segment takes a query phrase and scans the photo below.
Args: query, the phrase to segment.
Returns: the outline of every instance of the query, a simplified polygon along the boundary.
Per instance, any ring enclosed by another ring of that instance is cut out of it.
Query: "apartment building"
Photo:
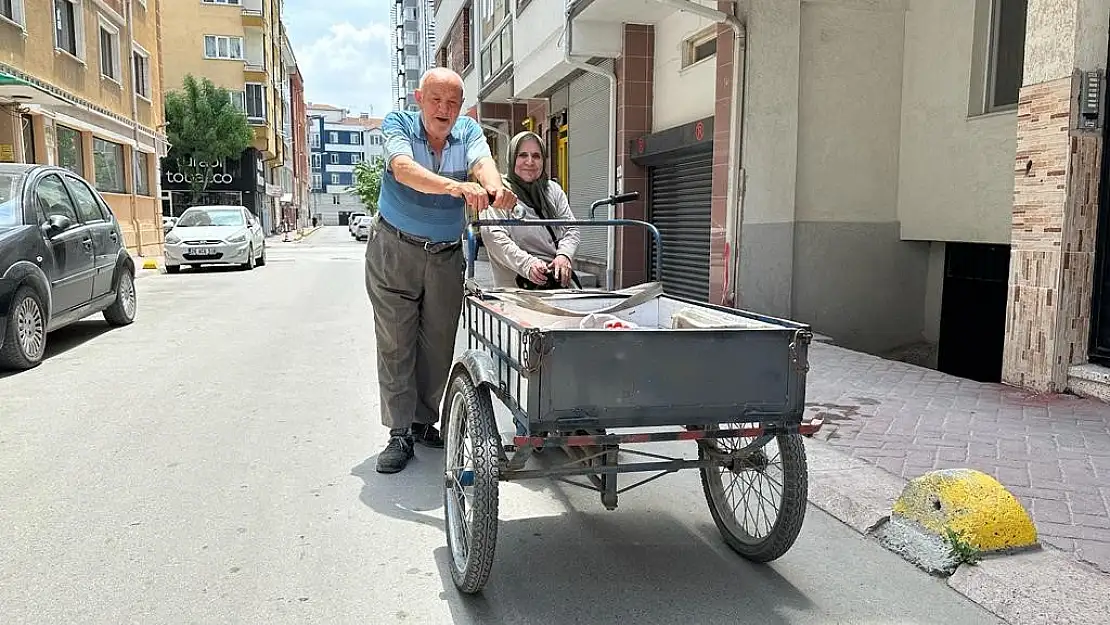
[[[394,110],[414,110],[418,107],[413,94],[418,86],[421,75],[434,64],[436,46],[435,7],[435,0],[392,0],[390,7],[390,22],[394,32],[394,49],[391,62],[393,80],[392,85]]]
[[[615,208],[615,215],[652,221],[664,235],[662,282],[674,294],[805,321],[840,345],[915,362],[974,379],[997,380],[1035,390],[1094,392],[1110,363],[1110,213],[1103,184],[1110,171],[1101,158],[1106,129],[1105,78],[1110,0],[1006,2],[999,0],[938,0],[924,4],[889,0],[752,0],[742,3],[691,0],[440,0],[436,7],[439,63],[462,70],[468,93],[478,93],[466,109],[501,140],[526,127],[544,133],[553,155],[550,174],[566,186],[576,215],[585,218],[590,201],[616,191],[639,191],[641,200]],[[585,240],[582,259],[620,287],[653,276],[644,236],[632,231]]]
[[[137,254],[159,255],[163,239],[160,223],[158,160],[167,150],[163,124],[160,26],[164,0],[14,0],[0,3],[0,131],[0,161],[60,165],[84,177],[98,188],[120,221],[128,249]]]
[[[308,115],[304,92],[304,80],[299,68],[295,63],[289,76],[289,90],[292,109],[293,171],[294,194],[293,205],[296,214],[286,215],[287,221],[298,227],[310,226],[311,218],[311,174],[308,141]]]
[[[286,104],[287,56],[283,52],[288,44],[282,22],[282,0],[190,0],[167,3],[163,11],[164,23],[174,25],[163,34],[165,87],[167,91],[179,89],[186,75],[208,78],[215,84],[230,91],[233,99],[244,111],[254,130],[254,141],[238,161],[221,164],[221,180],[211,184],[203,203],[243,204],[259,217],[268,233],[276,230],[282,213],[283,183],[286,161],[292,159],[285,133],[291,131],[284,118],[292,108]],[[188,185],[176,171],[176,163],[163,159],[163,209],[166,214],[180,214],[188,205]]]
[[[360,163],[382,158],[384,147],[384,137],[380,129],[382,120],[363,113],[353,118],[348,110],[325,104],[308,104],[308,138],[310,149],[311,187],[311,213],[322,225],[347,225],[351,213],[367,211],[360,199],[351,190],[355,182],[355,167]]]

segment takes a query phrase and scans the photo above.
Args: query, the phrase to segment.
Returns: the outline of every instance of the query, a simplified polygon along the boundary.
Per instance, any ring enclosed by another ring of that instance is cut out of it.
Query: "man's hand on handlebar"
[[[453,197],[459,197],[463,198],[466,204],[474,208],[479,212],[486,209],[488,205],[490,196],[482,186],[473,182],[457,182],[450,187],[449,192]]]
[[[487,191],[489,195],[490,204],[495,208],[503,210],[508,210],[513,208],[517,202],[517,198],[510,188],[506,187],[494,188],[487,187]]]
[[[547,283],[548,264],[538,260],[533,262],[529,270],[529,280],[538,285],[543,285]]]

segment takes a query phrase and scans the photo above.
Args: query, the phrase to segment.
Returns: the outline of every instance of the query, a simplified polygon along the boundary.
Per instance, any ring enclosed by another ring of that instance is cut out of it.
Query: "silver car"
[[[369,236],[369,231],[373,221],[373,216],[363,216],[359,217],[354,229],[354,235],[357,241],[367,240]]]
[[[166,236],[164,250],[165,266],[168,273],[177,273],[182,266],[217,265],[239,265],[249,270],[266,264],[265,236],[261,225],[251,212],[243,206],[195,206],[186,210]]]

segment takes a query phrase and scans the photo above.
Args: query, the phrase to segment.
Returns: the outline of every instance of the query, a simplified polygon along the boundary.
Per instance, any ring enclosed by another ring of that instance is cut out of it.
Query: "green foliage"
[[[971,544],[962,536],[951,528],[946,528],[946,537],[950,547],[950,553],[958,562],[973,565],[977,564],[982,558],[982,553],[978,548]]]
[[[353,188],[354,192],[360,199],[366,208],[368,214],[373,215],[378,211],[378,201],[381,187],[384,164],[381,159],[374,158],[369,161],[363,161],[355,166],[355,183]]]
[[[184,174],[189,182],[194,199],[206,190],[214,174],[221,172],[212,165],[239,158],[243,151],[251,145],[254,135],[246,116],[232,101],[228,90],[214,85],[209,79],[203,78],[199,81],[190,74],[185,77],[182,90],[168,92],[165,97],[165,110],[168,136],[171,146],[168,157],[176,162],[178,172]]]

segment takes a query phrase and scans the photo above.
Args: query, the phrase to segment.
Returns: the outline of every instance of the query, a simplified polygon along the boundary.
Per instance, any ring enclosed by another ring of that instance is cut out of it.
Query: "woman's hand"
[[[529,270],[528,278],[534,283],[538,285],[544,285],[547,281],[547,265],[541,261],[537,260],[532,263],[532,264]]]
[[[565,287],[569,286],[573,272],[571,261],[565,256],[560,254],[555,257],[552,263],[552,267],[555,278],[561,285]]]

